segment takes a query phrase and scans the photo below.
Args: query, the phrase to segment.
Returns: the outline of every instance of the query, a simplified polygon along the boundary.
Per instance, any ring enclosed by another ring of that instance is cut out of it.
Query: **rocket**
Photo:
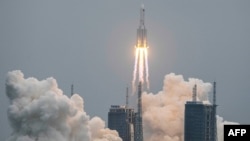
[[[135,48],[135,61],[133,75],[133,80],[132,82],[135,89],[135,84],[137,81],[141,83],[143,84],[140,84],[144,87],[145,84],[148,89],[149,89],[149,83],[148,76],[149,78],[148,65],[148,51],[147,34],[147,30],[145,26],[145,10],[143,4],[140,9],[140,19],[139,26],[137,30],[137,38]],[[133,90],[135,90],[134,88]]]
[[[137,41],[136,48],[148,48],[147,43],[147,31],[145,25],[145,9],[143,4],[140,9],[140,21],[139,28],[137,30]]]

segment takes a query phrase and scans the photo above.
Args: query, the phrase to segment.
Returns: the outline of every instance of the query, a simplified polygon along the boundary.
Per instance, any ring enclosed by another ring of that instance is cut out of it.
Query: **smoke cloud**
[[[59,89],[56,80],[53,78],[49,78],[40,81],[32,77],[25,79],[23,73],[19,70],[8,72],[6,82],[6,94],[9,99],[10,103],[7,111],[10,124],[13,130],[13,132],[7,141],[123,141],[118,135],[117,131],[105,128],[105,123],[101,118],[97,117],[90,118],[88,114],[84,110],[84,101],[81,96],[75,94],[70,98],[63,94],[62,90]],[[188,81],[185,81],[182,75],[177,75],[172,73],[165,76],[163,90],[156,94],[148,93],[143,93],[142,98],[143,112],[144,134],[145,141],[183,141],[184,136],[184,111],[186,101],[192,100],[192,90],[194,85],[197,84],[197,100],[209,103],[208,95],[211,91],[212,85],[201,80],[193,78],[188,79]],[[226,124],[239,124],[238,123],[226,121],[221,117],[217,115],[217,121],[218,141],[223,141],[223,125]]]
[[[210,83],[206,83],[201,80],[193,78],[188,79],[188,81],[185,81],[182,75],[177,75],[173,73],[166,75],[164,81],[163,90],[156,94],[148,93],[143,93],[142,98],[143,111],[144,137],[145,141],[184,141],[184,115],[185,105],[186,101],[192,101],[192,91],[195,84],[197,84],[197,100],[202,101],[205,103],[209,103],[208,95],[212,88],[212,86]],[[223,141],[223,124],[238,124],[234,122],[223,121],[223,118],[217,115],[217,123],[218,141]]]
[[[117,132],[116,131],[105,128],[105,124],[103,120],[98,117],[90,118],[84,110],[84,102],[81,96],[75,94],[70,98],[63,94],[62,90],[59,89],[56,81],[54,78],[50,78],[40,81],[35,78],[29,78],[25,79],[23,73],[19,70],[8,72],[6,82],[6,94],[9,99],[10,104],[7,111],[10,124],[13,130],[13,132],[7,141],[122,141]]]

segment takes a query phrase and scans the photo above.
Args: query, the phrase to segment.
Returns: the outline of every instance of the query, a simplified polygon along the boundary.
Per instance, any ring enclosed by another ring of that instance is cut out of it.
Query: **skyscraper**
[[[216,107],[215,103],[211,104],[204,104],[203,102],[199,101],[196,100],[196,90],[197,88],[195,84],[193,91],[193,101],[188,101],[185,105],[185,114],[184,133],[184,141],[217,141],[216,126]],[[214,95],[214,102],[215,100],[215,94]],[[215,89],[214,92],[215,93]]]
[[[115,105],[111,105],[111,107],[108,114],[108,128],[113,129],[111,130],[116,130],[119,134],[123,141],[134,141],[134,109],[126,107],[126,106]]]

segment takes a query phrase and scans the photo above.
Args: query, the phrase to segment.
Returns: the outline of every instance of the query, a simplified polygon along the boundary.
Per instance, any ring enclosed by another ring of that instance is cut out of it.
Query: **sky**
[[[65,95],[70,95],[70,85],[74,83],[74,92],[83,97],[86,111],[90,116],[98,116],[107,121],[107,115],[110,105],[121,104],[125,103],[126,86],[131,83],[134,63],[134,46],[136,42],[136,30],[139,25],[139,11],[143,1],[145,8],[145,24],[148,31],[149,55],[149,67],[150,93],[157,93],[162,90],[165,75],[170,73],[181,74],[185,79],[192,78],[197,78],[207,82],[217,81],[217,94],[218,114],[225,119],[243,124],[249,124],[250,114],[248,109],[250,97],[250,63],[250,16],[250,0],[213,0],[207,1],[191,0],[187,1],[183,0],[153,1],[148,0],[140,1],[122,1],[112,0],[98,1],[74,0],[70,1],[62,0],[52,0],[34,1],[30,0],[16,1],[1,0],[0,5],[0,103],[0,126],[0,140],[4,140],[12,133],[7,117],[7,110],[10,103],[5,93],[5,80],[8,72],[14,70],[21,70],[25,77],[35,77],[40,80],[52,77],[56,79],[60,89],[62,89]]]

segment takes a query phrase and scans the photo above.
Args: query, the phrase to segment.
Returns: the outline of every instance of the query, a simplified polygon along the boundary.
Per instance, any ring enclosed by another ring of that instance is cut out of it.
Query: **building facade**
[[[185,104],[185,116],[184,135],[184,141],[216,141],[215,131],[216,126],[214,126],[214,116],[215,118],[214,111],[214,106],[211,104],[204,104],[201,102],[196,102],[190,101]]]
[[[197,85],[194,86],[193,91],[192,101],[187,101],[185,105],[184,129],[184,141],[217,141],[217,133],[216,112],[216,84],[214,81],[213,86],[213,104],[205,104],[201,101],[197,101]]]
[[[113,129],[111,130],[116,130],[119,134],[123,141],[134,141],[134,124],[135,116],[134,109],[130,108],[128,108],[125,106],[115,105],[111,105],[111,107],[108,114],[108,128]]]

